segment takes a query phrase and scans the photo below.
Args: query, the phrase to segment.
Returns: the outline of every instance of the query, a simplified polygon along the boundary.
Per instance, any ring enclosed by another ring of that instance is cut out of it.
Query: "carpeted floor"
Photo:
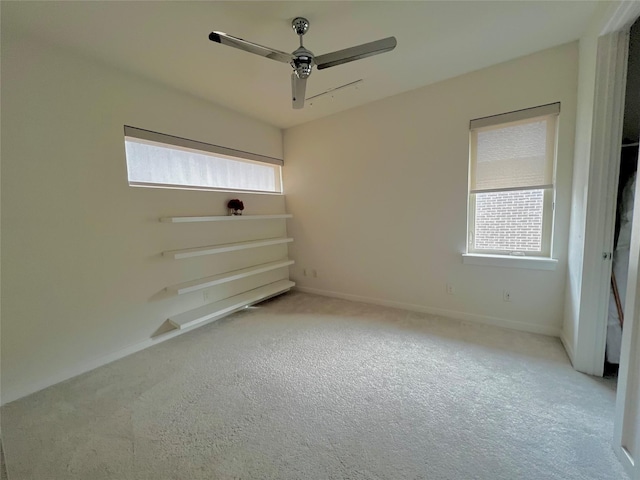
[[[2,428],[9,480],[317,479],[596,480],[627,479],[612,452],[611,441],[615,394],[613,383],[574,372],[558,339],[437,318],[432,316],[292,292],[3,407]]]
[[[0,441],[0,480],[8,480],[7,477],[6,467],[5,465],[4,454],[2,444]]]

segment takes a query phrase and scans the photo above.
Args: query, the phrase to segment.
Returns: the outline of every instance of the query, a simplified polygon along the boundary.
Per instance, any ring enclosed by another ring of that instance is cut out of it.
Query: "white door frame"
[[[580,322],[586,320],[589,334],[585,340],[591,340],[594,349],[589,373],[601,374],[605,356],[607,312],[610,288],[611,262],[600,259],[599,265],[595,258],[599,250],[604,253],[612,251],[620,157],[628,49],[628,30],[640,15],[640,2],[624,2],[614,6],[598,41],[598,50],[596,68],[596,92],[591,143],[592,151],[588,197],[594,204],[595,216],[591,225],[586,227],[585,240],[584,272],[592,279],[581,292],[587,295],[588,312],[594,312],[580,317]],[[616,454],[630,476],[634,480],[640,480],[640,224],[640,209],[636,206],[634,213],[625,309],[625,317],[614,426],[613,447]],[[636,205],[640,205],[640,182],[636,182]],[[588,348],[589,344],[585,342],[581,347]]]
[[[593,121],[591,136],[591,156],[587,196],[588,214],[585,229],[581,299],[578,342],[576,359],[580,364],[575,367],[586,373],[599,376],[603,374],[606,344],[607,316],[610,293],[610,280],[611,274],[620,158],[629,35],[628,28],[598,37]]]
[[[628,47],[628,33],[631,26],[640,15],[640,2],[636,1],[604,3],[582,41],[596,45],[593,85],[593,101],[589,112],[582,113],[591,117],[588,134],[576,140],[589,142],[586,166],[588,170],[583,200],[585,211],[582,226],[571,232],[572,238],[582,245],[577,269],[579,286],[574,299],[577,315],[573,338],[562,338],[575,369],[585,373],[598,376],[603,374],[606,345],[607,312],[610,292],[611,258],[613,243],[618,182]],[[581,196],[581,192],[574,192],[574,201]],[[583,187],[574,184],[574,189]]]
[[[607,314],[610,291],[611,259],[609,255],[613,252],[615,218],[620,157],[628,49],[628,32],[631,26],[640,15],[640,1],[613,3],[599,37],[596,65],[596,79],[587,194],[588,216],[585,227],[579,324],[580,330],[576,347],[576,369],[586,373],[602,377],[605,357]]]
[[[614,429],[613,447],[616,454],[627,471],[631,479],[640,480],[640,324],[640,209],[637,205],[640,197],[640,182],[636,182],[635,196],[636,205],[634,209],[627,292],[625,307],[625,320],[623,333],[621,359],[619,372]]]

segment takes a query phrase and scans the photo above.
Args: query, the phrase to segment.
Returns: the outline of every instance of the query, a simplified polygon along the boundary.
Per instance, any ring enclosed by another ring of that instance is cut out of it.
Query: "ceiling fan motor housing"
[[[301,79],[305,79],[309,77],[311,73],[314,62],[314,56],[312,52],[311,52],[302,46],[293,52],[294,59],[290,62],[297,76]]]

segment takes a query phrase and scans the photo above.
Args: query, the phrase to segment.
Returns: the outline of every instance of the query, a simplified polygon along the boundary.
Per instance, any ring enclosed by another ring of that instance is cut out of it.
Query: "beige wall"
[[[285,131],[285,181],[287,209],[294,214],[289,231],[297,240],[290,250],[297,263],[292,273],[299,286],[309,291],[399,306],[555,335],[559,335],[563,316],[578,71],[578,43],[572,43],[452,79],[303,125]],[[527,270],[462,264],[461,253],[465,249],[469,119],[562,101],[559,129],[556,217],[553,251],[559,262],[556,271]],[[502,298],[503,289],[510,289],[512,301],[506,304]],[[317,270],[317,278],[303,275],[303,268]],[[447,282],[455,286],[456,295],[446,295]]]
[[[168,285],[245,266],[237,263],[269,261],[286,256],[286,248],[270,247],[238,257],[220,255],[215,259],[173,261],[158,255],[164,250],[281,235],[285,222],[259,225],[256,229],[209,224],[175,225],[158,223],[158,216],[226,214],[225,203],[233,194],[128,187],[122,130],[125,124],[266,155],[282,158],[282,135],[279,129],[158,85],[13,34],[5,16],[2,31],[2,400],[9,401],[74,375],[150,343],[150,339],[170,315],[203,304],[203,293],[167,299],[160,292]],[[283,196],[241,195],[248,213],[283,213]]]

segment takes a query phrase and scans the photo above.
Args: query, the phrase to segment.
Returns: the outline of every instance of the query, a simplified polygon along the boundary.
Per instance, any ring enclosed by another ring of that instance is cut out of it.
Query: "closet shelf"
[[[292,214],[272,214],[268,215],[244,215],[234,216],[230,215],[224,216],[197,216],[175,217],[163,217],[159,220],[164,223],[180,223],[201,222],[224,221],[258,220],[281,219],[292,218]]]
[[[213,303],[173,316],[168,319],[171,324],[178,329],[185,329],[209,321],[216,320],[243,308],[276,295],[283,293],[291,289],[296,283],[286,280],[281,280]]]
[[[178,259],[229,252],[234,251],[255,248],[292,242],[294,238],[281,238],[274,238],[259,240],[226,244],[207,246],[187,249],[166,251],[161,254],[164,256],[169,256]]]
[[[250,267],[221,274],[207,277],[196,280],[183,283],[169,287],[166,290],[177,295],[190,293],[217,285],[251,276],[285,267],[294,264],[293,260],[285,259],[283,260],[257,265]]]

